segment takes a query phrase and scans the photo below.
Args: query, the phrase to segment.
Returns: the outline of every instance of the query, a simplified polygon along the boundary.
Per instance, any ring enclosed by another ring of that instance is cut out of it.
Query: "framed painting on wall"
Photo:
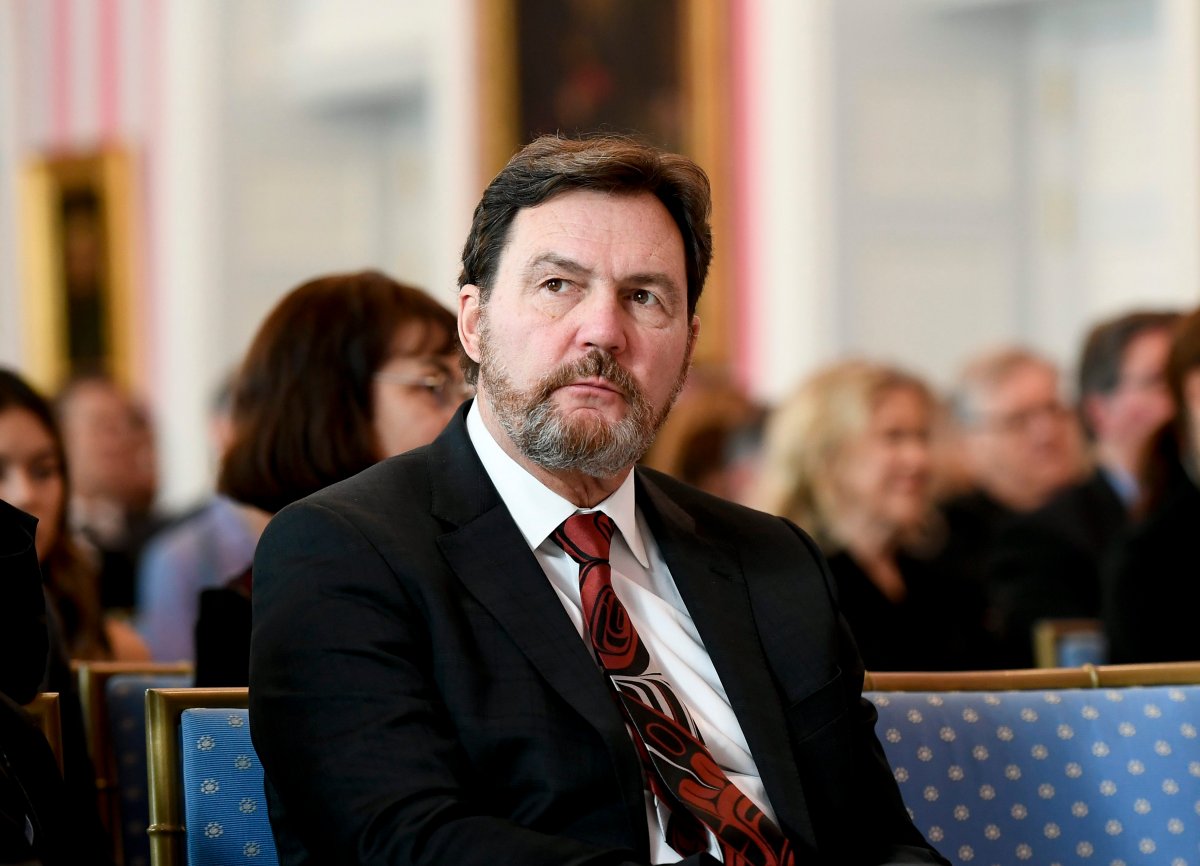
[[[128,157],[122,151],[106,150],[93,153],[42,158],[29,165],[22,176],[22,218],[24,261],[25,356],[29,377],[47,392],[53,392],[74,374],[105,373],[130,386],[135,375],[137,309],[134,282],[133,179]]]
[[[695,357],[697,364],[724,366],[732,356],[729,286],[734,257],[728,185],[730,143],[728,0],[490,0],[479,4],[481,131],[481,188],[520,146],[540,134],[555,132],[571,136],[600,131],[630,134],[664,148],[691,156],[708,172],[713,189],[713,229],[719,256],[715,256],[698,310],[703,326]]]

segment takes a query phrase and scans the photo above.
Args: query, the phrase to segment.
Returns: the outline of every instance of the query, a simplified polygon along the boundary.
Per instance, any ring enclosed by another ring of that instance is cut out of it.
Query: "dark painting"
[[[635,134],[672,151],[684,151],[683,82],[680,39],[682,14],[679,0],[516,0],[519,111],[518,131],[526,141],[543,132],[573,135],[599,130]]]

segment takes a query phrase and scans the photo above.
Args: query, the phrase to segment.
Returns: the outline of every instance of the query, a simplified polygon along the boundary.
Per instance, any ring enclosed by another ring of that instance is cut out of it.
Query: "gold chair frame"
[[[124,863],[123,834],[121,830],[121,805],[118,793],[117,761],[110,733],[110,723],[106,694],[108,680],[117,675],[191,674],[194,667],[188,662],[174,662],[166,663],[142,662],[91,661],[72,661],[72,668],[77,680],[82,708],[88,751],[94,765],[98,809],[112,842],[113,852],[117,863]]]
[[[1085,665],[1078,668],[1061,668],[952,672],[867,672],[864,678],[864,691],[995,691],[1067,688],[1113,688],[1127,686],[1187,685],[1200,683],[1200,661],[1129,665]]]
[[[41,692],[22,708],[35,720],[38,727],[46,738],[57,761],[60,773],[63,771],[63,752],[61,718],[60,697],[58,692]]]
[[[182,763],[178,733],[182,711],[193,708],[248,708],[248,689],[244,688],[193,688],[149,689],[146,696],[148,764],[151,866],[186,866],[186,833],[182,785]]]

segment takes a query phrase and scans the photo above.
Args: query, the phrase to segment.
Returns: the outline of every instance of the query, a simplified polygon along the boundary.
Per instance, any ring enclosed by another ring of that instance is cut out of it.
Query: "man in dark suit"
[[[459,326],[466,374],[479,390],[435,442],[374,467],[280,512],[270,524],[256,553],[251,681],[251,729],[267,775],[272,821],[283,863],[474,864],[822,864],[943,863],[909,821],[873,729],[875,712],[861,697],[862,665],[832,596],[829,574],[813,542],[793,525],[702,493],[655,472],[634,469],[682,387],[699,327],[694,311],[711,257],[708,180],[691,161],[615,137],[573,141],[547,137],[525,147],[490,184],[475,212],[460,275]]]
[[[1002,637],[1003,666],[1024,667],[1033,664],[1033,627],[1043,618],[1099,617],[1101,598],[1100,575],[1106,548],[1126,526],[1138,495],[1137,466],[1150,435],[1171,416],[1171,402],[1165,386],[1164,373],[1175,313],[1138,311],[1101,322],[1088,333],[1079,362],[1079,416],[1092,447],[1095,469],[1089,476],[1061,491],[1042,507],[1014,520],[999,534],[992,557],[986,569],[995,618]]]

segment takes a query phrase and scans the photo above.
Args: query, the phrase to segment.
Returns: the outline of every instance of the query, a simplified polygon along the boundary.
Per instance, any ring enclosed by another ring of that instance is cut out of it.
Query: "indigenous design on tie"
[[[780,830],[727,776],[713,758],[687,710],[660,672],[651,669],[649,655],[612,586],[609,551],[616,524],[600,511],[568,517],[551,538],[579,565],[581,598],[584,620],[596,657],[606,672],[632,731],[653,792],[673,813],[667,832],[668,842],[683,856],[705,850],[704,835],[696,819],[711,830],[719,841],[726,866],[794,866],[794,851]]]

